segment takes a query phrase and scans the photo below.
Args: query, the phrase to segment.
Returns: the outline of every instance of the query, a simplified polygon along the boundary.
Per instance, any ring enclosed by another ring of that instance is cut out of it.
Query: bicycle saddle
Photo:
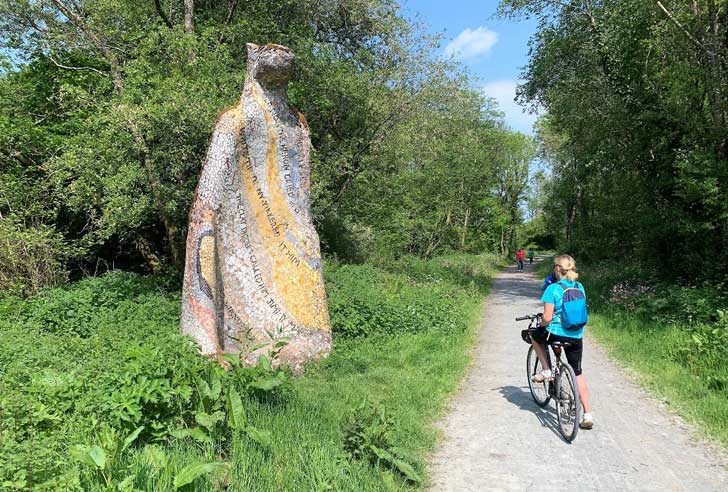
[[[573,345],[573,342],[566,342],[558,341],[554,341],[549,344],[553,347],[562,347],[566,348],[569,347]]]

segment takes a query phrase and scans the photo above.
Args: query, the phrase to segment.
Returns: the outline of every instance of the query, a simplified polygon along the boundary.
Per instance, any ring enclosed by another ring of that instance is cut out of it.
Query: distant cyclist
[[[516,253],[517,266],[517,270],[519,271],[523,271],[524,265],[524,261],[526,254],[523,248],[519,248]]]
[[[580,427],[588,429],[592,429],[594,421],[590,406],[588,389],[581,367],[583,348],[583,327],[575,330],[568,329],[562,326],[561,319],[563,307],[563,299],[565,290],[575,288],[585,292],[581,283],[577,282],[578,276],[574,259],[568,255],[560,255],[554,258],[554,282],[546,286],[541,299],[544,303],[544,308],[541,329],[532,335],[532,343],[544,370],[531,378],[535,382],[541,382],[552,378],[551,369],[549,365],[544,344],[555,341],[570,342],[570,346],[563,348],[569,364],[574,370],[584,413]]]

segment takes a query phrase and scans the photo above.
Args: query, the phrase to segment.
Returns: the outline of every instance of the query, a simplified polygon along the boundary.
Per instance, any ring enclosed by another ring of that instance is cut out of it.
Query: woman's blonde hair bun
[[[576,271],[576,264],[574,259],[569,255],[563,254],[555,257],[554,260],[554,266],[559,268],[559,273],[561,278],[566,278],[569,282],[574,282],[578,279],[579,275]]]

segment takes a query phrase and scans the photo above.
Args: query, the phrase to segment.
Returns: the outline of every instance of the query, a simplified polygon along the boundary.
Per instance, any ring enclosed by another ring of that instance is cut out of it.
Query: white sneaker
[[[533,375],[531,379],[532,382],[541,383],[548,380],[548,381],[552,381],[553,379],[552,371],[550,370],[544,370],[539,373]]]
[[[592,428],[594,424],[594,419],[592,414],[590,413],[584,413],[582,420],[580,424],[580,427],[584,429],[592,429]]]

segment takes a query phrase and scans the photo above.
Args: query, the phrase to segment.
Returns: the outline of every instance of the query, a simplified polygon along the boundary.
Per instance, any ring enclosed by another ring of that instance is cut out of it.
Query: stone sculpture
[[[279,361],[300,372],[303,362],[327,355],[332,341],[323,280],[319,240],[310,216],[310,135],[304,116],[290,109],[287,99],[287,86],[294,56],[289,48],[273,44],[262,46],[248,44],[247,73],[242,95],[238,104],[222,113],[216,124],[191,211],[188,232],[180,332],[196,339],[202,354],[219,357],[223,353],[241,353],[248,363],[254,363],[260,355],[273,350],[282,338],[288,341],[279,354]]]

